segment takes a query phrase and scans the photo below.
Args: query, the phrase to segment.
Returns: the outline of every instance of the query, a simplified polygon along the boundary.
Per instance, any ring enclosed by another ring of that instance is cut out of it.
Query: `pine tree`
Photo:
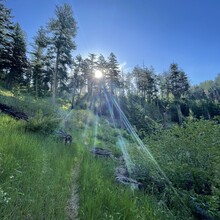
[[[89,94],[93,94],[94,80],[94,72],[97,67],[96,55],[91,53],[90,53],[87,59],[85,59],[84,66],[83,65],[83,70],[85,74],[87,83],[88,91]]]
[[[46,35],[46,31],[42,28],[41,26],[37,33],[37,36],[34,38],[34,42],[32,56],[32,62],[31,60],[33,75],[33,87],[36,99],[37,98],[40,96],[43,96],[49,89],[47,84],[45,82],[46,75],[45,56],[45,48],[47,47],[48,43],[48,39]]]
[[[153,68],[145,68],[135,67],[133,71],[133,76],[134,74],[137,89],[138,93],[142,98],[142,105],[145,100],[146,100],[149,102],[150,102],[154,101],[157,97],[157,91],[156,76],[155,76]]]
[[[97,69],[98,69],[102,72],[104,80],[105,80],[108,66],[108,64],[105,58],[102,54],[100,54],[97,60]]]
[[[25,70],[26,72],[28,66],[28,62],[26,54],[26,48],[25,35],[20,26],[17,22],[14,27],[13,39],[12,46],[12,55],[11,66],[10,71],[7,76],[7,85],[10,89],[15,86],[19,86],[24,85],[25,77]]]
[[[170,86],[170,90],[174,97],[174,100],[176,107],[178,115],[179,123],[182,124],[182,117],[183,119],[182,112],[180,106],[180,101],[181,97],[187,96],[186,95],[189,89],[189,84],[187,76],[184,72],[178,69],[178,65],[174,63],[170,65],[169,75],[170,74],[169,80]]]
[[[7,9],[2,2],[2,0],[0,0],[0,80],[5,80],[6,76],[6,75],[9,71],[11,66],[12,56],[12,52],[13,34],[13,29],[14,27],[11,21],[12,16],[11,15],[11,10]]]
[[[114,53],[110,53],[109,57],[108,58],[108,62],[107,64],[108,70],[106,74],[106,82],[108,86],[110,89],[111,93],[115,94],[116,88],[120,88],[120,75],[119,64],[116,57]]]
[[[81,95],[82,90],[85,85],[86,81],[85,79],[85,75],[83,71],[84,60],[82,59],[81,55],[79,55],[75,57],[73,65],[73,74],[71,78],[70,77],[70,82],[69,87],[71,91],[72,95],[72,104],[71,108],[73,109],[75,105],[79,99]],[[76,99],[77,96],[77,101]]]
[[[158,81],[159,97],[160,99],[158,100],[159,106],[160,111],[163,119],[163,125],[166,129],[167,125],[167,112],[169,108],[170,90],[170,85],[169,80],[170,82],[170,76],[168,72],[164,72],[163,74],[159,74],[158,77]]]
[[[51,42],[54,48],[55,52],[55,70],[54,68],[52,87],[53,101],[55,104],[55,100],[58,86],[59,86],[61,92],[61,90],[65,89],[65,84],[68,78],[67,71],[68,73],[68,66],[70,69],[72,62],[72,58],[71,53],[76,47],[75,43],[73,40],[76,34],[77,27],[76,26],[76,22],[74,18],[72,9],[70,5],[66,3],[60,6],[56,6],[55,12],[56,18],[50,20],[48,24],[48,28],[51,34]]]

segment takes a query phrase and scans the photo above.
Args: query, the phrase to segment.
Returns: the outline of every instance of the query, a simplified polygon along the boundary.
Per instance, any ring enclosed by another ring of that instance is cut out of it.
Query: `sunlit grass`
[[[114,171],[115,165],[111,159],[95,158],[90,154],[85,152],[81,168],[79,185],[80,187],[80,208],[79,213],[80,215],[80,219],[123,219],[133,220],[134,219],[147,219],[151,220],[168,219],[174,219],[170,214],[157,204],[153,197],[144,195],[143,192],[134,191],[128,186],[119,185],[114,179]]]
[[[140,150],[132,141],[132,136],[124,130],[117,128],[105,118],[100,118],[88,110],[78,110],[68,111],[64,108],[58,112],[53,110],[46,100],[33,101],[31,97],[25,97],[22,101],[13,97],[3,95],[5,102],[24,110],[36,114],[41,108],[42,114],[39,121],[55,112],[59,115],[61,121],[56,129],[62,129],[73,135],[73,145],[67,147],[62,143],[40,134],[38,129],[27,129],[27,123],[24,127],[24,122],[16,121],[0,113],[0,219],[67,219],[68,202],[71,195],[71,182],[78,184],[79,202],[79,219],[127,219],[159,220],[172,219],[189,219],[193,216],[183,214],[185,206],[171,202],[169,211],[166,202],[173,197],[168,190],[159,195],[143,191],[132,190],[129,186],[121,185],[115,181],[115,169],[119,163],[111,158],[96,158],[88,151],[93,147],[102,147],[111,150],[115,156],[123,155],[123,149],[118,140],[124,141],[129,155],[135,163],[151,171],[152,176],[156,176],[153,163],[148,162],[147,157],[141,156]],[[183,183],[181,179],[186,171],[182,172],[182,161],[189,158],[195,168],[207,166],[210,171],[210,166],[218,164],[218,157],[214,155],[219,144],[218,134],[220,129],[216,124],[201,122],[201,124],[184,125],[187,129],[179,128],[168,131],[145,140],[153,153],[156,160],[176,186],[181,187]],[[78,180],[72,181],[72,173],[76,162],[80,164]],[[210,197],[209,205],[218,204],[215,200],[220,197],[214,195]],[[207,147],[213,154],[210,161],[206,156]],[[219,183],[219,174],[212,172],[216,179],[215,183]],[[51,127],[45,120],[41,123]],[[220,191],[216,188],[217,194]],[[29,125],[33,128],[33,124]]]
[[[52,140],[43,136],[25,133],[21,126],[21,122],[17,122],[5,116],[0,115],[0,134],[1,138],[0,145],[0,219],[65,219],[66,215],[66,209],[68,205],[68,201],[71,194],[72,172],[76,154],[74,149],[71,147],[68,148],[61,143],[56,143]]]
[[[8,97],[13,97],[14,95],[11,91],[5,90],[1,88],[0,89],[0,95]]]

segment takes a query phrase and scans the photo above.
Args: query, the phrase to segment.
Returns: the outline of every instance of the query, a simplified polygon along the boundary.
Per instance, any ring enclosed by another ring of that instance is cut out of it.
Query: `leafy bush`
[[[220,146],[220,126],[216,122],[204,120],[187,121],[183,126],[174,126],[171,130],[166,130],[156,135],[152,135],[151,137],[145,138],[145,142],[150,146],[150,149],[158,163],[162,168],[175,187],[179,190],[187,193],[189,197],[192,195],[197,198],[203,198],[203,202],[208,203],[208,211],[212,212],[212,215],[220,217],[219,211],[220,205],[217,201],[217,197],[220,201],[220,172],[219,174],[220,166],[219,164],[220,154],[219,150]]]
[[[94,114],[91,111],[87,110],[72,110],[73,112],[72,116],[72,120],[71,123],[72,123],[78,128],[84,128],[86,126],[90,126],[94,124],[96,119]]]
[[[52,115],[46,117],[40,109],[35,116],[29,119],[29,121],[24,125],[26,130],[29,131],[35,132],[39,132],[45,134],[46,134],[50,133],[55,130],[59,122],[61,120]]]

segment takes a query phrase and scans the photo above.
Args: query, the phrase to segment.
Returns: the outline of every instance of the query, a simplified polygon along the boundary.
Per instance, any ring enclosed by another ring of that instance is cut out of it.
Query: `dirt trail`
[[[68,219],[75,220],[79,220],[78,213],[79,201],[78,184],[78,179],[80,168],[80,162],[78,162],[75,166],[73,170],[72,177],[73,180],[72,185],[72,189],[71,198],[69,202],[68,211],[67,209]]]

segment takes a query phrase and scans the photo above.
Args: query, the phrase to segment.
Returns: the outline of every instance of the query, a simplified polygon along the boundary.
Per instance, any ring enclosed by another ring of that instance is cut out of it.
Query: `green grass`
[[[118,220],[122,219],[131,220],[141,219],[146,220],[185,219],[180,217],[176,217],[155,198],[154,196],[145,194],[143,191],[133,190],[130,186],[126,186],[116,182],[114,173],[117,165],[117,162],[110,158],[95,157],[88,151],[94,144],[94,126],[90,126],[87,131],[87,135],[88,147],[83,146],[83,139],[81,143],[83,147],[81,150],[81,156],[82,156],[80,173],[79,178],[79,195],[80,199],[79,216],[81,220],[111,219]],[[112,140],[107,140],[104,138],[97,139],[96,144],[100,147],[107,148],[117,154],[116,147],[111,144]],[[113,128],[107,126],[106,124],[99,120],[98,124],[99,124],[98,132],[102,130],[102,135],[106,135],[106,132],[111,133]],[[103,130],[103,125],[107,127]]]
[[[152,190],[152,193],[134,190],[127,186],[115,182],[114,172],[119,163],[109,158],[95,158],[88,150],[94,146],[95,130],[95,124],[97,125],[96,146],[110,149],[117,156],[122,155],[118,142],[120,132],[129,147],[128,151],[136,166],[140,165],[149,170],[151,164],[141,153],[132,141],[131,137],[126,132],[113,127],[103,119],[97,118],[89,110],[75,110],[68,113],[63,109],[59,113],[49,106],[45,100],[34,100],[30,97],[20,97],[19,99],[6,91],[0,92],[0,98],[3,102],[35,115],[29,123],[14,120],[0,112],[0,219],[66,219],[71,192],[72,182],[78,184],[79,202],[79,216],[81,220],[97,220],[101,219],[128,220],[142,220],[191,219],[191,213],[182,206],[169,189],[159,195]],[[171,181],[178,192],[185,198],[193,196],[202,204],[208,204],[208,213],[218,218],[220,192],[219,188],[220,182],[219,151],[220,141],[219,137],[220,129],[219,125],[208,121],[202,120],[188,123],[181,127],[177,126],[146,138],[145,140],[156,160]],[[60,142],[56,142],[54,136],[47,136],[53,131],[49,118],[51,114],[55,114],[55,118],[59,117],[66,120],[61,120],[60,127],[73,135],[73,145],[68,147]],[[212,195],[200,195],[196,193],[201,185],[211,181]],[[72,173],[76,163],[80,163],[79,177],[78,181],[73,181]],[[185,190],[189,180],[195,181],[192,189]],[[164,208],[169,205],[170,210]],[[87,131],[85,129],[87,123]]]
[[[84,220],[88,219],[92,220],[101,219],[117,219],[117,220],[121,219],[132,220],[141,219],[145,220],[174,219],[168,212],[158,205],[152,197],[148,197],[141,192],[130,190],[132,188],[121,185],[114,180],[114,164],[111,159],[95,158],[90,154],[85,152],[82,163],[79,181],[80,191],[80,208],[79,212],[80,216],[80,219]]]
[[[73,166],[76,159],[76,152],[73,147],[67,147],[60,143],[54,142],[51,138],[31,133],[26,133],[22,127],[23,122],[19,122],[1,114],[0,117],[0,134],[1,138],[0,145],[0,219],[65,219],[66,215],[66,210],[71,193],[72,173]]]

